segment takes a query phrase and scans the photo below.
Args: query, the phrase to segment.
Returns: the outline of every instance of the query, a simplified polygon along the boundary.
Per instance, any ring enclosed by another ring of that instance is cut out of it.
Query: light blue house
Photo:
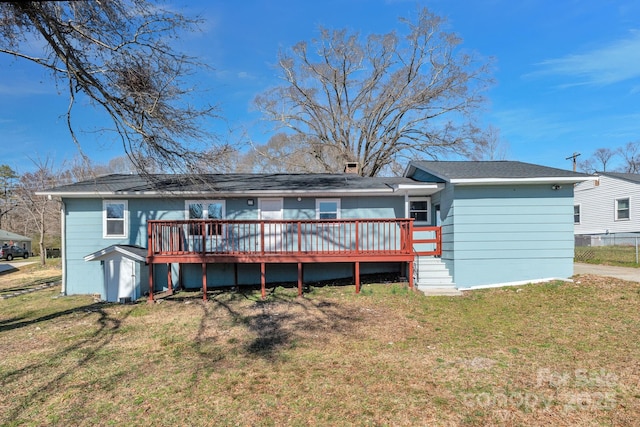
[[[237,174],[189,176],[181,175],[111,175],[47,190],[44,194],[62,198],[63,292],[67,294],[99,294],[108,301],[122,301],[181,287],[207,290],[217,286],[261,285],[263,293],[267,283],[297,282],[301,293],[303,282],[352,277],[358,291],[362,273],[392,273],[416,283],[419,289],[467,289],[570,277],[573,273],[573,184],[590,179],[588,175],[517,162],[411,162],[404,177],[367,178],[352,174]]]

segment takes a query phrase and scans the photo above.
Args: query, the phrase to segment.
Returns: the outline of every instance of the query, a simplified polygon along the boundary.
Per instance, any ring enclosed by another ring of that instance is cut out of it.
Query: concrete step
[[[429,296],[459,296],[463,293],[456,288],[452,286],[435,287],[427,287],[419,286],[418,289],[426,295]]]

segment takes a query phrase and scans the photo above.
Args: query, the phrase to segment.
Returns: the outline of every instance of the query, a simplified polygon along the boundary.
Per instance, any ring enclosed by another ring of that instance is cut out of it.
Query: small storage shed
[[[102,299],[109,302],[131,302],[136,300],[148,291],[148,273],[146,268],[142,268],[146,263],[147,250],[143,247],[130,245],[113,245],[88,255],[84,257],[85,261],[101,261],[104,278],[104,285],[101,295]]]

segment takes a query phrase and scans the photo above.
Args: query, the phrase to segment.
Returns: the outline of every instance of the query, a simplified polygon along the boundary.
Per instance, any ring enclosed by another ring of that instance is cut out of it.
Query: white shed
[[[134,301],[141,297],[144,292],[148,291],[148,272],[146,268],[143,268],[146,262],[147,249],[139,246],[125,245],[113,245],[84,257],[84,261],[100,261],[103,268],[103,290],[101,294],[102,299],[111,302],[127,302]]]

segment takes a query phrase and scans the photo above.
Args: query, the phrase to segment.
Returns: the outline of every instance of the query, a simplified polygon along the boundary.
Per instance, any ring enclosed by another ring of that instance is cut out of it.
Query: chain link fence
[[[640,233],[620,233],[616,234],[594,235],[575,235],[575,260],[579,262],[614,263],[615,264],[639,264]]]

